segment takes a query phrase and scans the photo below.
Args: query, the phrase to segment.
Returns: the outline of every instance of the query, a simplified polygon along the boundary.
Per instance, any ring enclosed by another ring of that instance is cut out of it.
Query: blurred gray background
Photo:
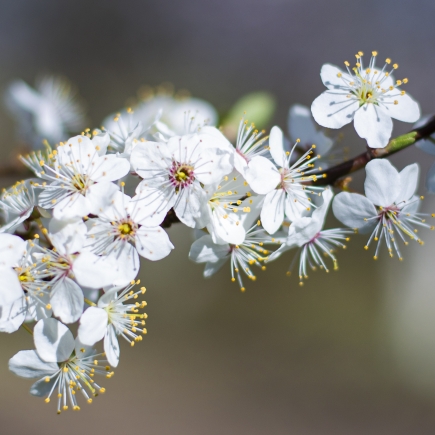
[[[242,294],[229,278],[229,266],[211,280],[202,279],[202,268],[186,259],[192,238],[189,230],[180,226],[168,230],[176,250],[161,263],[144,262],[140,278],[147,288],[148,335],[134,350],[123,344],[120,364],[113,379],[102,381],[108,392],[78,413],[67,412],[57,416],[53,405],[29,396],[30,383],[8,372],[7,361],[17,350],[34,347],[26,332],[0,336],[0,431],[1,435],[116,434],[122,433],[211,435],[312,434],[435,434],[435,291],[433,283],[434,234],[421,233],[426,245],[404,249],[405,263],[390,259],[376,262],[363,249],[364,237],[353,237],[347,251],[339,254],[339,273],[313,273],[303,289],[284,273],[293,256],[291,252],[272,265]],[[363,1],[263,0],[179,1],[18,0],[0,2],[0,87],[18,76],[32,83],[37,75],[48,72],[65,75],[76,84],[87,103],[91,126],[97,126],[106,115],[122,107],[141,85],[157,85],[167,80],[214,104],[223,113],[242,95],[253,90],[270,90],[279,100],[275,122],[284,127],[289,105],[296,103],[309,104],[324,89],[318,74],[324,61],[341,65],[358,51],[378,50],[380,58],[390,57],[400,65],[398,78],[409,77],[407,91],[421,103],[423,113],[435,112],[435,33],[433,0],[395,1],[391,0]],[[0,119],[1,155],[3,159],[16,147],[14,124],[4,110]],[[412,147],[392,160],[400,168],[417,159],[425,173],[432,160]],[[349,127],[344,140],[354,154],[363,150],[364,144]],[[424,209],[435,212],[435,200],[428,197]],[[405,132],[410,127],[397,122],[395,133]],[[364,176],[356,175],[353,187],[357,190]]]

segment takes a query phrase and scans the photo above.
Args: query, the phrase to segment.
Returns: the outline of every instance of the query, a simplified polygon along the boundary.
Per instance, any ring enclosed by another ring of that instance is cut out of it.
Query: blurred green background
[[[304,434],[310,435],[345,434],[435,434],[435,294],[433,280],[434,234],[421,233],[427,244],[404,249],[405,262],[387,259],[376,262],[362,249],[366,239],[353,236],[347,251],[339,253],[340,272],[312,274],[302,289],[295,279],[284,276],[292,253],[271,264],[243,294],[229,279],[229,265],[211,280],[202,279],[202,266],[188,262],[187,255],[193,238],[190,230],[176,225],[168,231],[176,249],[169,257],[157,263],[144,262],[140,276],[147,289],[148,336],[134,350],[122,342],[121,362],[113,379],[102,381],[108,392],[77,413],[67,412],[57,416],[53,406],[29,395],[30,382],[16,377],[7,370],[7,360],[20,349],[34,347],[27,332],[0,336],[0,431],[1,435],[116,434],[122,433],[211,435]],[[288,107],[296,102],[308,105],[323,89],[319,74],[322,63],[352,61],[354,52],[374,50],[400,64],[398,78],[409,77],[407,91],[421,103],[423,113],[435,112],[435,55],[434,0],[401,1],[387,0],[330,0],[326,2],[294,0],[148,1],[19,0],[0,2],[0,86],[19,76],[32,83],[39,73],[63,74],[76,84],[88,105],[91,126],[98,125],[106,115],[122,107],[142,84],[155,86],[167,81],[213,103],[221,112],[228,111],[237,99],[250,91],[263,90],[273,93],[279,101],[274,122],[285,128]],[[16,147],[12,119],[3,111],[0,120],[1,155],[4,160]],[[392,159],[399,168],[416,160],[421,163],[423,178],[432,160],[412,147]],[[354,155],[365,145],[349,127],[344,140]],[[425,211],[435,211],[434,197],[426,197]],[[356,176],[352,188],[360,189],[363,173]],[[410,127],[397,122],[395,133],[405,132]],[[3,186],[14,180],[2,180]]]

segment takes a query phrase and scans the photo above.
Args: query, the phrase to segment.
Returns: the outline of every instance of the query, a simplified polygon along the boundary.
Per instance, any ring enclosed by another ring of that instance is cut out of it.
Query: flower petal
[[[40,358],[35,350],[23,350],[14,355],[9,361],[9,370],[10,370],[17,375],[24,378],[37,378],[50,375],[59,369],[58,364],[54,362],[45,362]]]
[[[286,194],[283,189],[276,189],[266,195],[261,212],[261,222],[264,228],[269,234],[273,234],[278,230],[282,223],[284,219],[284,214]]]
[[[112,367],[117,367],[119,360],[120,350],[118,341],[115,329],[111,324],[106,333],[104,340],[104,350],[106,354],[107,359],[109,363]]]
[[[348,93],[345,91],[326,91],[314,100],[311,106],[312,115],[317,123],[324,127],[335,129],[341,128],[352,121],[359,106],[357,101],[353,99],[347,98]]]
[[[351,228],[357,228],[363,233],[374,227],[377,222],[375,219],[370,220],[366,220],[377,216],[377,212],[372,202],[364,196],[359,194],[346,192],[342,192],[335,196],[333,203],[333,212],[336,218],[345,225]]]
[[[383,110],[371,103],[362,105],[356,113],[354,120],[354,126],[357,133],[361,138],[366,139],[369,147],[374,148],[383,148],[387,145],[390,138],[393,126],[393,123],[390,116],[386,114]]]
[[[221,269],[228,259],[229,258],[223,258],[215,262],[207,262],[204,269],[203,275],[206,279],[210,277]]]
[[[229,254],[230,250],[230,246],[226,244],[219,245],[214,243],[210,235],[205,235],[200,238],[193,243],[190,250],[189,254],[189,258],[193,261],[198,263],[209,262],[216,262],[221,259],[225,257]]]
[[[109,154],[111,155],[106,155],[100,158],[94,170],[90,171],[89,175],[91,179],[98,182],[106,181],[114,181],[118,180],[122,178],[129,173],[130,169],[130,164],[128,160],[113,154]]]
[[[108,314],[104,309],[96,307],[90,307],[85,310],[80,319],[80,324],[78,330],[78,337],[83,344],[91,346],[103,339],[106,333],[108,325]]]
[[[155,227],[151,228],[143,226],[136,232],[136,248],[139,254],[143,257],[153,261],[159,260],[168,256],[174,247],[169,238],[167,233],[160,227]]]
[[[284,138],[282,130],[278,126],[274,126],[271,130],[269,138],[269,143],[270,153],[275,162],[278,166],[282,168],[286,166],[286,157],[284,147]]]
[[[84,299],[83,291],[74,281],[67,277],[65,277],[57,282],[52,289],[50,300],[54,315],[59,318],[63,322],[67,324],[76,322],[81,316],[83,311]]]
[[[72,333],[64,324],[53,318],[41,319],[34,327],[34,340],[37,353],[42,360],[48,362],[62,362],[67,360],[70,356],[75,346],[75,342]]]
[[[249,163],[245,175],[246,180],[254,192],[263,195],[268,193],[275,189],[281,180],[281,177],[275,165],[268,159],[262,156],[255,156]]]
[[[341,69],[334,65],[326,63],[322,66],[320,74],[323,84],[329,89],[342,89],[346,90],[349,88],[348,83],[354,80],[353,79],[352,76],[347,73],[342,71]]]
[[[402,94],[397,94],[399,90],[397,88],[393,91],[390,91],[390,93],[394,93],[395,97],[391,98],[386,98],[380,105],[383,111],[389,116],[400,121],[407,122],[415,122],[419,119],[421,114],[419,104],[414,100],[407,94],[401,95]],[[388,97],[388,93],[386,93],[384,97]],[[397,104],[393,103],[397,100]]]
[[[26,250],[26,243],[24,240],[17,236],[5,233],[0,234],[0,267],[10,267],[15,266],[18,262],[23,256]]]
[[[401,185],[401,189],[399,194],[395,201],[396,205],[405,205],[414,195],[417,189],[419,178],[419,167],[417,163],[415,163],[405,167],[399,174],[400,178]]]
[[[82,219],[76,219],[68,221],[66,220],[59,220],[52,218],[49,223],[49,236],[51,241],[56,248],[57,251],[61,254],[72,254],[80,251],[85,243],[87,230],[86,226]]]
[[[389,161],[385,159],[375,159],[366,164],[366,177],[364,185],[366,197],[374,204],[378,206],[387,207],[393,204],[401,191],[401,181],[399,173]]]

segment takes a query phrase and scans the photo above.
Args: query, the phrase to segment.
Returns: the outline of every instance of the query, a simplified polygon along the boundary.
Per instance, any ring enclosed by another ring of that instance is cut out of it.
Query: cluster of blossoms
[[[19,113],[25,112],[38,137],[44,134],[52,140],[20,159],[34,174],[34,178],[19,182],[3,192],[0,202],[4,223],[0,230],[0,331],[11,333],[22,327],[33,334],[35,349],[21,351],[10,359],[10,369],[19,376],[38,379],[31,389],[31,394],[44,397],[46,402],[57,396],[57,411],[81,409],[75,393],[80,390],[87,402],[106,390],[94,381],[95,373],[110,378],[120,359],[119,336],[134,346],[146,333],[144,287],[139,287],[140,256],[149,261],[157,261],[169,255],[174,248],[164,228],[177,220],[193,230],[196,237],[188,257],[196,263],[205,263],[204,276],[209,278],[228,262],[231,280],[244,292],[246,280],[256,280],[255,267],[265,271],[267,264],[292,249],[298,250],[289,264],[288,274],[299,259],[298,277],[301,286],[312,269],[337,270],[336,252],[344,248],[353,232],[369,233],[365,248],[375,243],[375,259],[385,244],[388,254],[402,259],[400,245],[412,240],[423,243],[417,235],[417,226],[433,229],[418,210],[420,199],[416,194],[419,171],[417,164],[411,164],[399,172],[386,160],[373,159],[366,166],[365,195],[343,191],[334,196],[335,186],[329,185],[328,174],[336,142],[322,127],[339,128],[353,119],[357,133],[373,148],[386,147],[391,134],[392,118],[415,123],[420,117],[419,105],[398,87],[408,79],[393,81],[389,58],[382,69],[375,69],[375,51],[367,68],[363,68],[362,55],[359,51],[355,68],[343,72],[333,65],[323,65],[321,76],[327,90],[314,101],[311,110],[298,104],[289,109],[288,136],[276,125],[266,134],[242,116],[236,138],[231,142],[216,125],[219,117],[207,102],[191,98],[178,99],[168,95],[159,95],[141,100],[134,109],[129,108],[107,118],[100,129],[85,129],[81,134],[68,138],[63,137],[83,116],[64,83],[48,79],[38,92],[21,82],[14,83],[8,93],[8,103]],[[329,208],[345,228],[323,229]]]

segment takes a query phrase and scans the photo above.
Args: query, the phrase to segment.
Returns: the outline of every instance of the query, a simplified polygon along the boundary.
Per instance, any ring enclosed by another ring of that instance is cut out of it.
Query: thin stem
[[[363,153],[357,156],[352,159],[330,168],[324,171],[315,173],[318,177],[317,184],[325,184],[332,185],[340,178],[365,167],[368,162],[376,158],[384,158],[404,149],[422,139],[428,137],[435,132],[435,116],[429,119],[424,125],[404,135],[398,137],[391,140],[385,148],[381,148],[375,149],[369,148]]]
[[[33,332],[24,322],[21,326],[31,335],[33,336]]]
[[[97,306],[95,303],[86,298],[84,298],[84,301],[89,305],[94,307]]]

